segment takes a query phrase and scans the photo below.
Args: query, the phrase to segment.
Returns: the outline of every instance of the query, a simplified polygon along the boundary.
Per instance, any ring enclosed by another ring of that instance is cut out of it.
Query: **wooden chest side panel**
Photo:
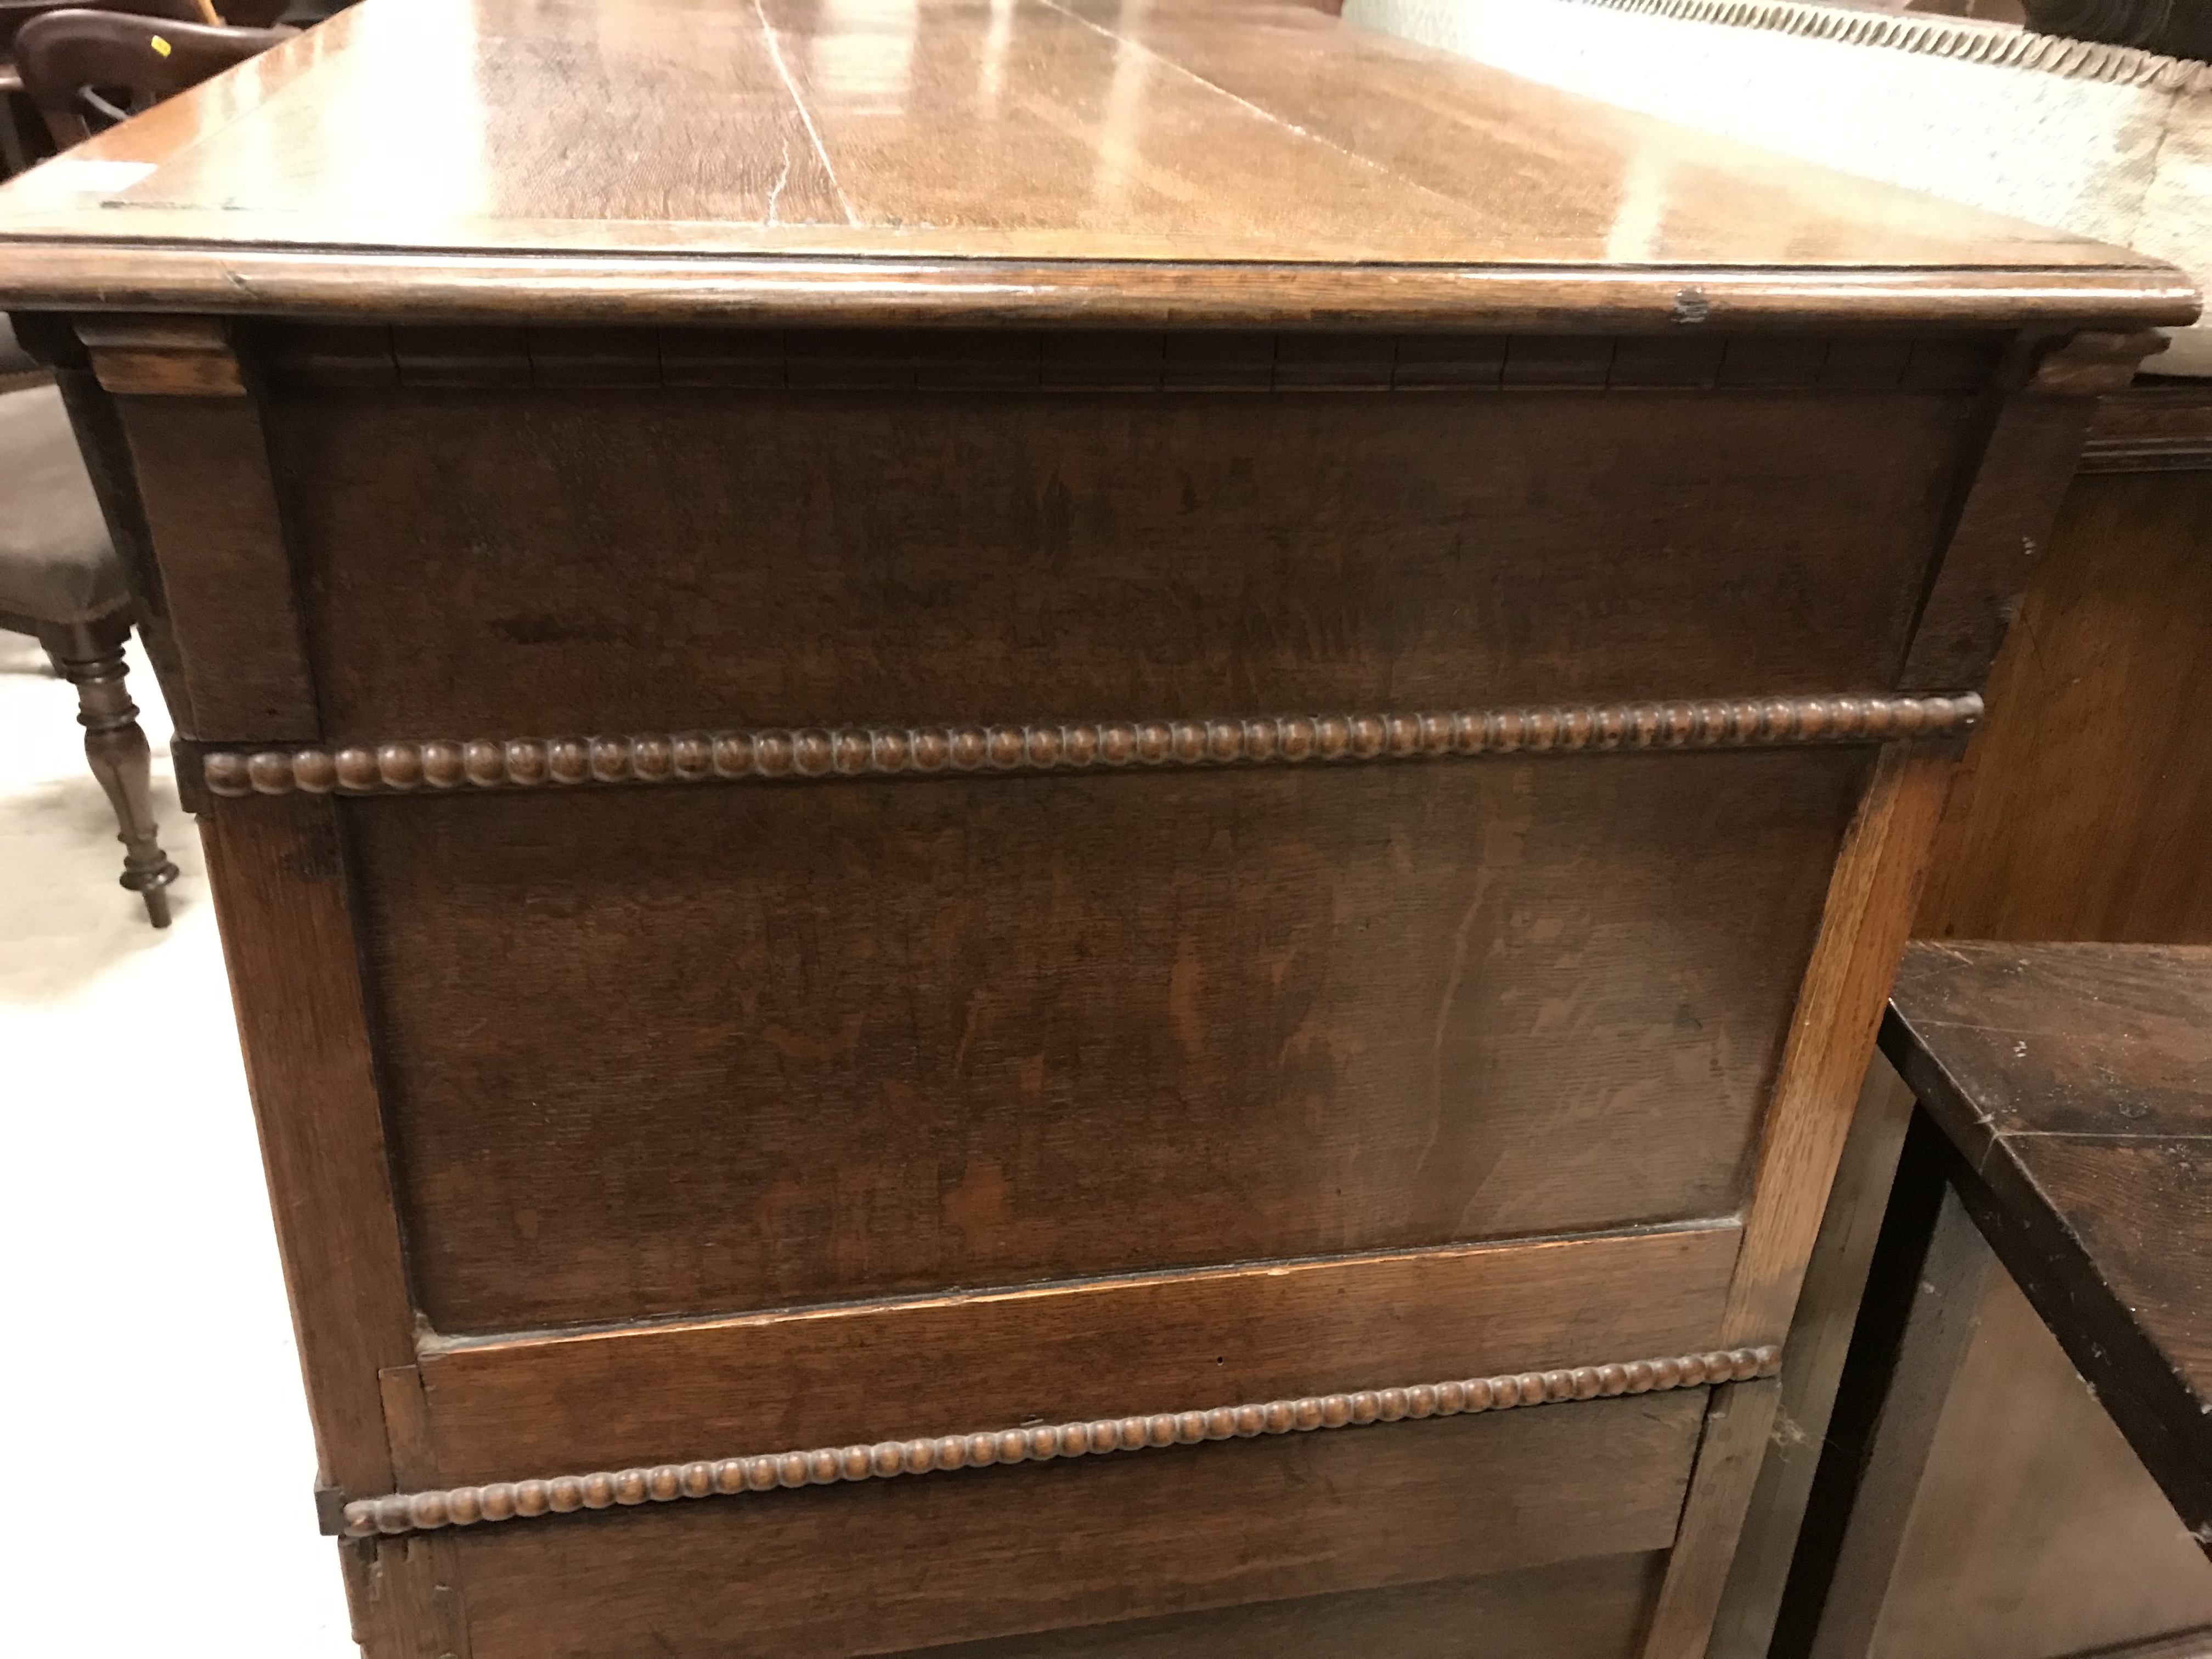
[[[418,1304],[442,1333],[487,1332],[1620,1225],[1732,1213],[1838,842],[1871,762],[1864,750],[1830,750],[1395,764],[1367,767],[344,800]]]
[[[472,1659],[826,1659],[1080,1625],[1532,1567],[1565,1559],[1662,1549],[1671,1542],[1705,1401],[1704,1389],[1336,1433],[1206,1443],[1176,1453],[969,1471],[907,1481],[821,1487],[653,1510],[613,1510],[459,1534],[454,1540],[470,1616]]]
[[[1869,692],[1892,685],[1966,441],[1965,393],[769,392],[323,388],[271,395],[270,430],[303,586],[325,737],[341,742],[780,725],[1074,720],[1480,706],[1528,701]]]
[[[1009,1428],[1024,1423],[1116,1418],[1704,1352],[1715,1346],[1740,1233],[1733,1223],[1707,1226],[1269,1264],[564,1334],[528,1336],[426,1352],[419,1363],[436,1467],[416,1485],[451,1486]]]
[[[1654,1553],[1612,1556],[1403,1587],[1346,1592],[913,1650],[907,1659],[1346,1659],[1350,1655],[1397,1659],[1634,1659],[1665,1556]]]

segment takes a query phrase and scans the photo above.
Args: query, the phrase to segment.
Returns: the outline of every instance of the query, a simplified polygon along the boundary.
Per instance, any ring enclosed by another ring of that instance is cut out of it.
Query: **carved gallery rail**
[[[1750,1381],[1778,1373],[1782,1350],[1765,1346],[1145,1415],[750,1455],[392,1495],[349,1502],[343,1509],[343,1534],[368,1537],[649,1503],[660,1503],[1196,1443],[1211,1440],[1292,1434]]]
[[[1879,742],[1895,738],[1966,733],[1982,716],[1982,698],[1971,692],[1954,696],[1837,696],[1534,707],[1483,711],[921,728],[845,727],[545,738],[394,741],[372,745],[203,750],[205,786],[215,795],[404,792],[425,786],[436,789],[769,778],[1085,769],[1135,765],[1190,766],[1417,758],[1516,752],[1571,752]]]

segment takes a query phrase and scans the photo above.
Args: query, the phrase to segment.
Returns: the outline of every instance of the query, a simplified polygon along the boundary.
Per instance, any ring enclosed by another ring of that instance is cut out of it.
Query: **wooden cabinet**
[[[2195,298],[2155,262],[1765,158],[1353,32],[1308,9],[603,4],[371,3],[76,156],[152,167],[87,196],[0,192],[0,292],[63,371],[137,574],[208,848],[319,1439],[323,1494],[372,1659],[1133,1654],[1693,1656],[1702,1650],[1772,1413],[1780,1349],[1959,741],[2094,403]],[[438,96],[399,137],[369,113],[424,87]]]

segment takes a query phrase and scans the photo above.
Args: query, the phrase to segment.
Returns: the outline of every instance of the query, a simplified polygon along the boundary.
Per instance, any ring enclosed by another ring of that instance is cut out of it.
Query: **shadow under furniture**
[[[1881,1049],[1918,1103],[1844,1376],[1858,1409],[1838,1415],[1824,1455],[1812,1513],[1836,1524],[1807,1527],[1791,1580],[1791,1604],[1819,1610],[1808,1650],[1817,1659],[1839,1659],[1877,1650],[1912,1548],[1948,1492],[1929,1471],[1947,1416],[1986,1407],[1991,1390],[1966,1382],[1984,1321],[2002,1317],[2007,1273],[2202,1550],[2212,1554],[2212,948],[1975,941],[1909,946],[1881,1032]],[[2212,1654],[2212,1626],[2097,1653]]]

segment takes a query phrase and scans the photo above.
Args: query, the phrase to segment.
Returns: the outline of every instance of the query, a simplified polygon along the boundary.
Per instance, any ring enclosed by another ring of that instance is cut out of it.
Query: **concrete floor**
[[[332,1544],[317,1534],[313,1513],[313,1454],[219,947],[192,824],[178,806],[166,750],[169,729],[151,675],[134,655],[131,684],[155,751],[155,797],[166,848],[180,867],[172,929],[151,930],[137,898],[117,885],[121,854],[106,800],[84,765],[72,688],[53,678],[33,641],[0,633],[0,1231],[8,1332],[0,1360],[0,1442],[10,1497],[0,1505],[0,1654],[59,1658],[355,1659]]]

